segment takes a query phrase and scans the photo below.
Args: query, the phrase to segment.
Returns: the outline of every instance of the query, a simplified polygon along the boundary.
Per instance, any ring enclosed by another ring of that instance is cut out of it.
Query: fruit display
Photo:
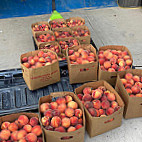
[[[51,27],[51,28],[55,29],[53,28],[62,28],[67,27],[66,22],[65,21],[60,19],[60,21],[56,20],[53,20],[49,22],[49,23]]]
[[[118,110],[120,109],[120,107],[117,101],[116,102],[116,97],[114,93],[113,93],[107,89],[106,88],[105,86],[101,86],[99,87],[95,89],[94,89],[91,87],[85,87],[82,92],[82,93],[77,94],[78,97],[84,105],[85,107],[91,115],[91,116],[96,117],[104,117],[112,114]]]
[[[70,50],[72,49],[68,50],[68,56],[71,64],[84,64],[91,63],[96,61],[96,56],[90,49],[86,49],[80,48],[76,50]]]
[[[40,51],[38,52],[33,57],[33,55],[26,57],[26,56],[22,58],[21,59],[22,65],[23,65],[27,68],[33,68],[31,69],[35,68],[39,68],[40,67],[49,65],[57,61],[57,57],[56,56],[53,52],[47,51]]]
[[[74,46],[78,46],[79,45],[79,41],[76,39],[70,38],[72,39],[64,40],[59,41],[59,43],[62,49],[66,49]]]
[[[50,30],[50,28],[48,24],[43,24],[45,23],[41,24],[36,24],[32,26],[33,31],[37,31],[35,32],[40,31],[46,31]]]
[[[85,28],[77,27],[79,28],[72,29],[72,33],[74,37],[82,37],[90,35],[90,33],[88,29],[83,29]]]
[[[81,18],[71,18],[66,20],[68,28],[69,27],[81,26],[85,24],[85,20]]]
[[[109,49],[105,50],[100,50],[98,56],[101,70],[110,72],[123,71],[131,68],[132,64],[132,60],[130,55],[129,55],[127,51],[124,51],[112,49]]]
[[[6,121],[1,124],[0,137],[0,141],[3,142],[17,142],[15,141],[22,142],[41,142],[43,141],[42,136],[42,131],[41,127],[39,123],[38,117],[33,117],[29,118],[25,115],[20,115],[18,118],[18,119],[13,122]]]
[[[133,75],[132,73],[126,73],[123,79],[122,77],[121,80],[127,92],[130,97],[142,97],[142,77],[137,75]]]
[[[61,38],[65,38],[72,37],[72,35],[70,31],[54,31],[54,34],[57,39]]]
[[[67,95],[63,97],[59,97],[54,101],[45,103],[41,103],[40,107],[40,111],[42,115],[41,120],[42,125],[43,125],[46,130],[62,132],[70,132],[75,131],[83,127],[83,113],[81,109],[80,109],[78,104],[73,98],[71,95]]]

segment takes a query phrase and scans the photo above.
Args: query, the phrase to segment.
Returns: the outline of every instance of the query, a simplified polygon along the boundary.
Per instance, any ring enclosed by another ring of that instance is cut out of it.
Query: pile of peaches
[[[84,88],[82,93],[76,95],[78,96],[78,97],[84,105],[88,111],[91,115],[91,116],[96,117],[104,117],[112,114],[120,108],[119,104],[117,103],[115,94],[106,89],[106,87],[105,86],[101,86],[96,89],[92,89],[91,87],[86,87]]]
[[[57,61],[56,55],[49,51],[46,52],[40,51],[39,52],[37,55],[26,57],[24,57],[20,60],[22,60],[22,64],[27,68],[36,68],[49,65]]]
[[[63,21],[58,21],[52,20],[50,23],[51,28],[62,28],[67,27],[66,23]]]
[[[126,73],[123,79],[122,77],[121,80],[126,90],[130,97],[142,97],[142,77],[138,76],[139,75],[134,75],[131,73]]]
[[[50,27],[46,24],[37,24],[35,25],[34,25],[32,29],[34,30],[32,31],[46,31],[50,30]]]
[[[63,38],[72,37],[71,33],[68,31],[55,31],[54,34],[57,39],[59,38]]]
[[[68,21],[67,20],[67,24],[69,27],[80,26],[81,26],[85,24],[82,20],[76,19],[77,20],[73,19],[72,19]]]
[[[75,37],[79,37],[88,36],[89,35],[89,31],[78,27],[76,30],[72,30],[72,32]]]
[[[65,132],[69,132],[74,131],[81,128],[83,125],[83,113],[81,109],[79,107],[77,103],[73,100],[72,96],[68,95],[64,97],[60,97],[56,99],[56,101],[48,103],[42,103],[40,106],[40,112],[42,113],[42,117],[41,120],[42,124],[45,128],[46,129],[52,131]]]
[[[0,139],[1,142],[14,142],[12,141],[17,142],[15,141],[22,142],[40,142],[44,141],[42,139],[42,130],[40,124],[39,126],[39,121],[37,117],[33,117],[29,119],[26,115],[20,115],[17,120],[16,120],[13,122],[4,122],[1,124]]]
[[[104,51],[103,50],[99,51],[99,55],[98,55],[100,66],[102,70],[111,72],[122,71],[129,69],[130,69],[130,68],[132,64],[132,60],[127,51],[115,50],[108,49]]]
[[[86,50],[82,48],[79,48],[77,51],[71,50],[68,51],[68,53],[71,65],[72,64],[84,64],[89,63],[97,61],[96,60],[95,54],[90,50],[88,49]]]

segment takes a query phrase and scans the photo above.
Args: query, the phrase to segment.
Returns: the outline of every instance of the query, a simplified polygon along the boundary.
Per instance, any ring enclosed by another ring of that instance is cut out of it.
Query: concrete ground
[[[141,44],[142,30],[141,26],[142,24],[142,9],[122,9],[118,8],[111,8],[88,10],[84,9],[76,10],[72,12],[62,13],[63,17],[66,18],[73,16],[81,16],[86,20],[86,24],[89,28],[91,32],[91,36],[95,43],[98,48],[104,45],[124,45],[128,47],[132,54],[134,61],[134,65],[138,66],[142,65],[142,61],[141,57],[142,53],[142,42]],[[32,38],[31,25],[32,23],[40,21],[47,21],[50,15],[41,15],[39,16],[35,16],[19,18],[3,19],[0,20],[0,70],[11,69],[16,68],[20,68],[20,55],[23,53],[34,50],[34,46]],[[137,119],[123,120],[122,126],[116,129],[110,131],[101,135],[91,138],[86,134],[85,137],[85,142],[94,142],[92,141],[101,142],[142,142],[142,118],[135,118]]]

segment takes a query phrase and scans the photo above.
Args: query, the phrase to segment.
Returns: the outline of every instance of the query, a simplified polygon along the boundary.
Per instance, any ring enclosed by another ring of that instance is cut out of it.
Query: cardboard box
[[[34,38],[36,45],[38,46],[42,43],[50,43],[48,42],[38,42],[36,37],[42,34],[47,34],[48,33],[52,35],[53,37],[54,35],[55,40],[57,40],[56,39],[53,32],[54,31],[48,30],[50,31],[40,31],[35,33]],[[55,41],[51,41],[51,42],[55,42]]]
[[[129,97],[129,96],[125,88],[120,79],[124,77],[126,73],[132,73],[133,75],[137,75],[142,77],[142,70],[138,69],[130,69],[128,70],[127,70],[123,72],[118,73],[117,78],[116,84],[115,88],[116,90],[119,94],[123,100],[125,104],[124,111],[124,118],[127,119],[131,118],[142,117],[142,97]]]
[[[85,19],[84,19],[80,17],[71,17],[68,19],[66,19],[66,23],[72,20],[81,20],[85,25]],[[71,26],[66,25],[69,27]],[[75,27],[76,27],[76,26],[75,25]]]
[[[77,97],[73,92],[58,92],[54,93],[49,94],[51,95],[45,96],[40,98],[39,103],[39,113],[40,112],[40,105],[43,103],[49,102],[53,101],[51,100],[57,97],[60,97],[68,95],[72,96],[75,102],[76,101],[78,104],[80,109],[82,110],[83,114],[83,127],[75,131],[71,132],[66,132],[62,133],[64,132],[51,131],[47,130],[42,126],[44,134],[45,134],[45,138],[46,142],[59,142],[63,141],[68,142],[66,141],[71,142],[84,142],[85,126],[85,118],[83,106]],[[70,139],[65,140],[61,139],[64,137],[70,137]],[[42,125],[41,120],[41,113],[40,113],[39,114],[39,116],[41,125]]]
[[[49,24],[52,29],[52,30],[61,29],[59,28],[52,28],[51,25],[53,21],[60,22],[64,22],[65,25],[66,23],[65,19],[53,19],[55,20],[51,20],[49,23]],[[67,28],[67,25],[66,26]],[[61,26],[61,28],[62,28],[62,27]]]
[[[32,51],[21,55],[20,59],[22,71],[23,73],[23,77],[27,85],[30,90],[35,90],[48,85],[51,84],[55,83],[59,81],[60,81],[60,76],[59,63],[58,61],[46,66],[44,66],[37,68],[27,68],[22,64],[21,59],[24,57],[28,57],[32,55],[32,56],[37,55],[40,50],[35,50],[37,51]],[[45,49],[41,50],[45,52],[49,51],[56,55],[57,60],[58,58],[56,53],[52,51],[47,49]]]
[[[111,84],[111,85],[115,86],[117,75],[118,71],[116,72],[110,72],[101,70],[100,65],[99,63],[99,67],[98,80],[104,80]],[[130,52],[127,47],[123,46],[115,45],[107,45],[109,46],[104,46],[99,48],[99,52],[100,50],[104,50],[104,51],[108,49],[114,50],[113,49],[117,50],[126,51],[127,51],[132,61],[132,56]],[[124,71],[119,71],[122,72]],[[132,69],[132,66],[131,67]]]
[[[97,80],[98,63],[97,55],[96,57],[96,61],[91,63],[84,64],[80,64],[74,65],[76,64],[71,64],[68,56],[68,50],[66,51],[68,66],[69,76],[70,84],[79,83],[87,82],[89,81],[93,81]],[[72,47],[72,50],[76,50],[75,51],[79,49],[79,48],[88,49],[90,49],[96,56],[96,49],[90,44],[84,44],[86,45],[75,46],[77,47]]]
[[[118,127],[121,126],[121,125],[123,114],[124,105],[122,100],[118,94],[111,85],[107,83],[108,82],[101,80],[103,81],[92,82],[84,84],[81,86],[75,89],[75,93],[76,95],[80,93],[82,93],[83,89],[86,87],[92,87],[94,89],[98,88],[100,86],[104,86],[113,93],[115,94],[116,98],[116,99],[118,103],[121,108],[117,111],[111,115],[103,117],[92,117],[91,115],[85,107],[84,106],[85,111],[86,123],[86,128],[88,133],[90,137],[93,137],[106,132],[113,129]],[[110,119],[110,123],[109,121]]]
[[[16,113],[8,115],[2,116],[0,118],[0,125],[4,122],[8,121],[9,122],[13,122],[17,119],[19,119],[17,118],[21,115],[26,115],[29,119],[33,117],[38,117],[38,114],[34,113],[28,113],[24,112],[22,113]],[[45,139],[44,134],[42,131],[43,142],[45,142]]]
[[[49,30],[51,30],[51,28],[48,22],[46,21],[40,21],[42,22],[37,22],[32,24],[31,27],[33,35],[34,37],[36,32],[41,32],[39,31],[34,31],[33,28],[36,24],[37,25],[45,24],[49,26]]]
[[[89,31],[89,35],[87,36],[75,37],[77,36],[73,35],[75,38],[79,40],[80,44],[90,44],[91,36],[90,30],[89,30],[87,26],[83,25],[84,26],[71,27],[72,33],[72,35],[74,30],[75,32],[78,28],[82,28],[81,29]]]

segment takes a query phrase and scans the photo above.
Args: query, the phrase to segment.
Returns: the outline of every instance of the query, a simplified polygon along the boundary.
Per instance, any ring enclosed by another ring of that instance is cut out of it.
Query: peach
[[[19,130],[20,129],[23,127],[20,123],[20,122],[17,121],[19,120],[15,120],[15,124],[17,124]]]
[[[46,126],[45,129],[48,130],[53,131],[54,130],[52,126],[48,125],[50,126]]]
[[[105,114],[105,110],[104,109],[100,109],[98,110],[100,115],[100,116]]]
[[[133,94],[139,94],[141,90],[140,89],[138,86],[132,86],[132,88],[131,89]]]
[[[58,97],[56,101],[58,105],[63,103],[67,103],[66,102],[65,98],[61,97],[59,99]]]
[[[36,68],[44,66],[43,65],[43,64],[39,62],[37,62],[35,66]]]
[[[66,105],[71,108],[76,109],[78,108],[78,104],[74,101],[71,101]]]
[[[77,58],[76,61],[78,64],[82,64],[82,60],[83,61],[81,57],[79,58]]]
[[[82,64],[86,64],[90,62],[87,60],[82,60]]]
[[[83,124],[83,119],[81,118],[78,119],[78,124]]]
[[[64,112],[66,108],[66,104],[63,103],[58,106],[58,110],[62,113]]]
[[[33,127],[31,132],[35,134],[36,136],[40,136],[42,134],[42,130],[40,125],[37,125]]]
[[[114,68],[116,71],[118,69],[118,65],[117,64],[113,64],[111,68]]]
[[[93,108],[89,108],[88,110],[91,115],[91,116],[95,117],[97,114],[96,110]]]
[[[135,95],[131,94],[132,95],[128,95],[131,97],[135,97]]]
[[[8,131],[9,130],[12,132],[18,130],[18,127],[16,123],[14,122],[12,123],[10,123],[8,127]]]
[[[27,124],[28,124],[29,120],[27,116],[25,115],[20,115],[18,119],[18,122],[23,126]]]
[[[142,87],[142,83],[140,82],[136,82],[135,85],[136,86],[140,87],[141,89]]]
[[[27,132],[26,131],[21,129],[21,130],[18,131],[17,136],[18,141],[19,140],[23,138],[27,135]]]
[[[125,75],[125,79],[132,79],[133,77],[134,76],[130,73],[126,73]]]
[[[44,112],[44,116],[51,118],[52,116],[52,109],[49,109]]]
[[[81,53],[75,52],[74,51],[74,56],[75,54],[76,58],[79,58],[80,54]]]
[[[99,54],[98,57],[100,59],[104,58],[104,55],[103,54]]]
[[[111,63],[109,61],[105,61],[104,63],[104,67],[107,69],[111,67]]]
[[[140,77],[136,75],[135,76],[134,74],[133,79],[135,82],[139,82],[140,81]]]
[[[128,59],[124,62],[126,62],[126,65],[131,66],[132,64],[132,60],[130,59]]]
[[[11,136],[11,140],[14,141],[18,141],[17,135],[18,133],[18,131],[13,131],[15,132],[12,132]]]
[[[39,58],[36,54],[33,59],[36,63],[37,62],[39,61]]]
[[[22,62],[27,62],[28,60],[28,58],[27,57],[23,57],[22,60]]]
[[[104,114],[102,115],[99,116],[101,117],[106,117],[106,115]]]
[[[102,92],[106,91],[106,87],[105,86],[101,86],[97,88],[101,90],[104,91]]]
[[[65,97],[67,103],[68,103],[73,100],[72,97],[73,96],[68,95],[66,96]]]
[[[105,109],[109,108],[110,106],[110,105],[109,101],[105,100],[107,101],[102,101],[102,108]]]
[[[114,68],[110,68],[109,67],[108,72],[115,72],[115,69]]]
[[[111,64],[116,64],[117,61],[116,58],[111,58],[110,61]]]
[[[142,94],[136,94],[136,97],[142,97]]]
[[[1,126],[2,131],[4,129],[8,129],[8,127],[10,124],[10,122],[3,122]]]
[[[83,114],[82,110],[80,109],[75,109],[75,116],[79,118],[81,118]]]
[[[100,115],[100,113],[98,109],[94,109],[96,110],[96,117],[99,117]]]
[[[89,52],[89,56],[94,57],[95,57],[95,55],[92,51],[90,54]]]
[[[41,121],[43,126],[48,126],[50,123],[50,118],[45,116],[43,117],[42,117]]]
[[[126,83],[125,88],[131,88],[133,86],[131,84],[127,84]]]
[[[51,126],[55,128],[59,127],[61,123],[61,121],[60,117],[56,116],[54,116],[51,120]]]
[[[132,79],[127,79],[127,83],[133,85],[134,85],[134,80]]]
[[[34,65],[35,63],[34,59],[32,59],[28,61],[30,65]]]
[[[101,65],[103,65],[105,61],[105,60],[106,59],[103,58],[99,59],[100,66]]]
[[[66,131],[64,127],[61,126],[57,128],[56,127],[54,131],[62,132],[66,132]]]
[[[52,115],[55,116],[60,116],[61,112],[59,109],[55,109],[53,110],[52,111]]]
[[[32,117],[30,120],[30,125],[33,126],[37,125],[39,121],[37,117]]]
[[[107,109],[106,110],[106,114],[109,115],[113,114],[114,113],[114,109],[110,107]]]
[[[66,117],[62,119],[62,126],[66,128],[68,128],[70,126],[71,122],[69,118]]]
[[[74,50],[69,50],[68,53],[70,55],[72,55],[74,52]]]
[[[93,103],[89,101],[86,101],[84,104],[84,106],[88,109],[93,107]]]
[[[21,139],[17,142],[27,142],[25,138]]]
[[[65,113],[61,113],[60,116],[61,120],[62,119],[67,116],[65,114]]]
[[[76,130],[76,128],[72,126],[70,126],[67,130],[67,132],[71,132]]]
[[[131,56],[127,55],[123,57],[125,61],[129,59],[131,58],[129,57]]]
[[[9,130],[5,129],[1,131],[0,134],[0,140],[8,140],[10,138],[10,134],[11,135]]]
[[[107,59],[111,59],[113,56],[114,55],[110,52],[106,50],[105,52],[104,50],[104,55]]]
[[[128,55],[128,52],[127,51],[123,51],[122,54],[122,56]]]
[[[100,99],[102,97],[102,93],[97,89],[96,90],[92,90],[92,98],[96,99]]]
[[[37,142],[43,142],[43,138],[42,137],[38,137],[37,140]]]
[[[100,109],[101,108],[101,104],[100,100],[93,100],[93,107],[96,109]]]
[[[93,100],[92,99],[91,95],[89,94],[85,94],[82,98],[82,99],[84,102],[89,101]]]
[[[30,64],[27,62],[23,63],[23,64],[26,68],[30,68]]]
[[[50,104],[50,108],[53,109],[57,109],[58,105],[56,102],[51,102]]]
[[[108,96],[104,95],[101,97],[101,101],[107,100],[107,97]]]
[[[85,87],[83,90],[83,94],[91,94],[92,90],[92,88],[90,87]]]
[[[115,94],[114,93],[110,93],[107,95],[107,99],[110,101],[115,101],[116,97],[115,99]]]
[[[120,67],[119,66],[118,71],[125,71],[125,68],[124,67]]]
[[[37,142],[37,136],[33,133],[28,133],[25,138],[27,142]]]
[[[106,96],[111,92],[108,90],[107,89],[104,93],[105,96],[106,94]]]
[[[75,116],[74,116],[70,118],[71,125],[74,126],[78,124],[78,118]]]
[[[74,113],[74,109],[70,108],[67,108],[65,111],[65,115],[68,117],[72,117],[73,116],[75,112]]]
[[[95,61],[95,58],[91,56],[88,56],[88,61],[91,62]]]
[[[130,88],[126,88],[126,90],[128,94],[132,94],[132,90]]]
[[[119,64],[120,67],[124,67],[125,66],[125,62],[124,61],[120,61]]]
[[[118,103],[116,101],[112,101],[111,104],[111,106],[114,110],[117,106],[118,108]]]
[[[127,80],[123,78],[119,80],[123,81],[122,82],[124,86],[127,82]]]
[[[83,127],[81,124],[78,124],[75,126],[76,130],[77,130]]]
[[[22,128],[28,133],[30,133],[32,129],[32,126],[27,124],[28,125],[26,125]]]
[[[39,51],[38,56],[39,57],[43,57],[44,53],[43,51]]]

